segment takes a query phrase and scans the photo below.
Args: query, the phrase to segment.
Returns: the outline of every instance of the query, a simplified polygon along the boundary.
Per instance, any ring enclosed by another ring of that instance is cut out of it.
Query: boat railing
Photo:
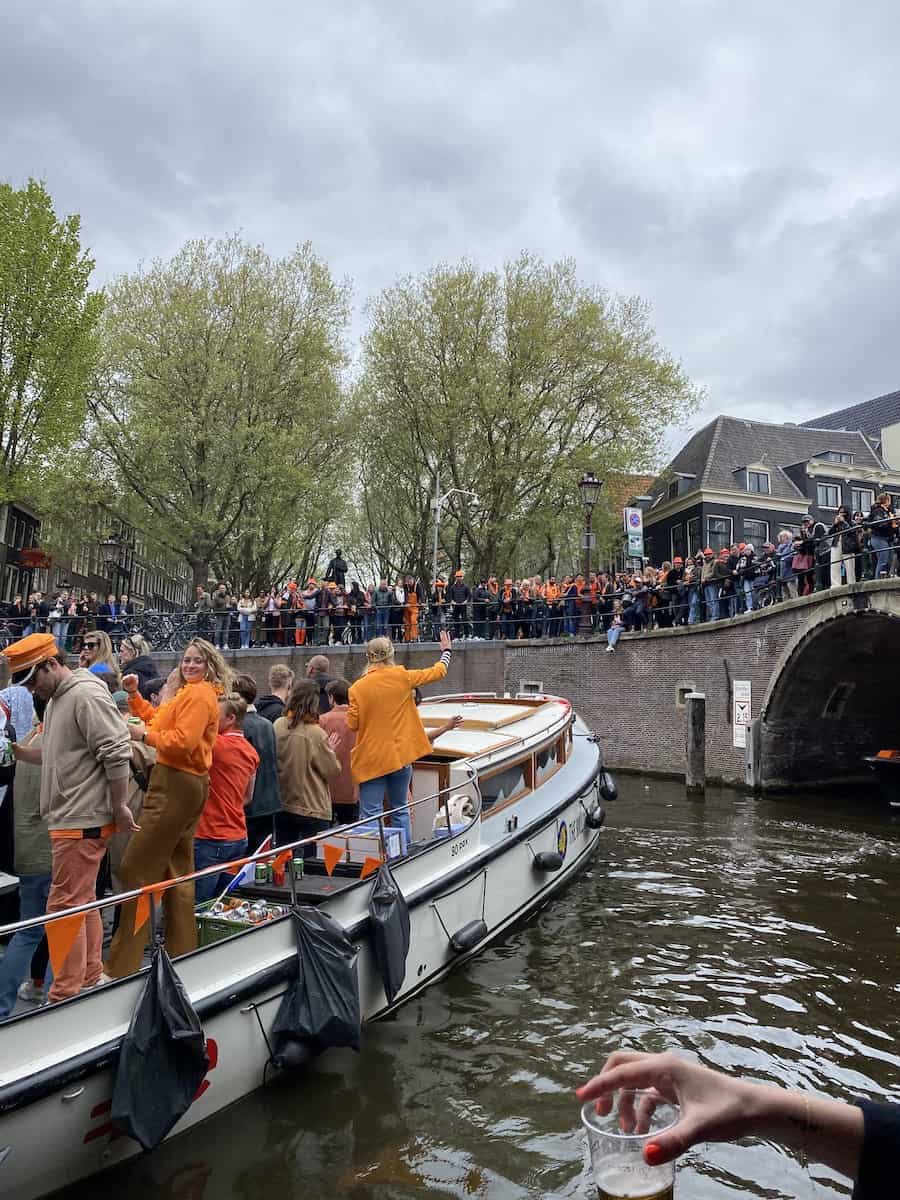
[[[377,821],[382,861],[406,861],[432,849],[431,844],[399,860],[387,860],[385,837],[386,822],[393,813],[383,813],[334,826],[318,834],[253,852],[228,862],[220,862],[206,868],[105,897],[83,904],[0,926],[0,939],[20,931],[109,908],[114,908],[148,896],[152,918],[159,898],[165,891],[206,877],[228,873],[236,874],[251,863],[262,862],[268,863],[276,858],[306,847],[327,841],[337,834],[344,836],[362,828],[370,831]],[[421,806],[437,802],[443,813],[448,839],[451,834],[452,825],[449,803],[452,796],[464,792],[473,800],[474,814],[463,828],[469,829],[481,816],[481,796],[475,768],[465,762],[466,781],[458,780],[426,796],[415,799],[392,812],[410,811]]]

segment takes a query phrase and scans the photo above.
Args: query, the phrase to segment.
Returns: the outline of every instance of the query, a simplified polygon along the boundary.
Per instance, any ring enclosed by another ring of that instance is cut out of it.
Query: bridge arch
[[[873,779],[861,758],[880,749],[900,747],[900,598],[895,590],[883,593],[860,591],[839,595],[820,606],[814,615],[789,641],[774,664],[755,734],[755,756],[758,767],[757,785],[765,789],[832,786]]]

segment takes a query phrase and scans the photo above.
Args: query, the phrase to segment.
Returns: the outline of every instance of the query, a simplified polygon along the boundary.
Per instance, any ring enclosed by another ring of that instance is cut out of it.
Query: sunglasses
[[[87,649],[92,649],[99,648],[100,643],[95,641],[85,641],[82,646]]]

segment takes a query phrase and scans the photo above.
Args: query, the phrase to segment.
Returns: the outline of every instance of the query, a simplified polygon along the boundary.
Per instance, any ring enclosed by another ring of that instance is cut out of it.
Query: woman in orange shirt
[[[404,635],[403,640],[408,643],[418,641],[419,600],[416,583],[410,575],[404,580],[405,600],[403,612],[404,622]]]
[[[358,734],[350,758],[353,781],[359,785],[360,818],[374,819],[382,815],[385,792],[396,826],[404,830],[407,846],[411,838],[410,817],[406,807],[413,760],[431,752],[431,746],[415,704],[414,689],[445,677],[451,656],[451,639],[447,630],[440,631],[441,658],[432,668],[412,671],[394,664],[394,646],[388,638],[375,638],[366,647],[367,665],[364,675],[350,687],[347,727]]]
[[[221,655],[207,640],[196,638],[185,648],[179,670],[180,686],[172,699],[155,709],[139,695],[137,675],[126,675],[122,683],[129,696],[129,709],[142,723],[128,725],[132,736],[158,751],[143,805],[140,830],[130,839],[118,871],[124,887],[129,890],[191,873],[194,869],[193,838],[209,792],[209,770],[219,725],[219,697],[228,691],[231,674]],[[167,951],[173,957],[197,948],[193,881],[163,892]],[[134,933],[134,902],[124,905],[119,927],[112,943],[106,967],[108,977],[118,978],[140,970],[150,922]]]

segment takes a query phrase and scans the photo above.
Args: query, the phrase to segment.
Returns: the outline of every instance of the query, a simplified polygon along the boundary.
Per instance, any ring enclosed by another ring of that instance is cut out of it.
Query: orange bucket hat
[[[20,685],[27,683],[37,666],[57,655],[58,647],[53,635],[48,633],[33,633],[17,641],[2,651],[9,665],[13,684]]]

